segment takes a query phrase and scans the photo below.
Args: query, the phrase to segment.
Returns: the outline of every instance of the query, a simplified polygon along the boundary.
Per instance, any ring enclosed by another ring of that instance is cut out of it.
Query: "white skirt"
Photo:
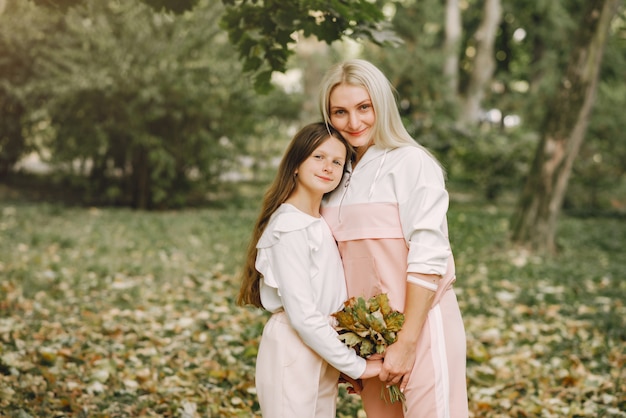
[[[338,387],[339,372],[325,361],[305,344],[290,324],[287,316],[283,311],[272,315],[265,326],[260,344],[256,365],[256,388],[263,418],[335,418]]]

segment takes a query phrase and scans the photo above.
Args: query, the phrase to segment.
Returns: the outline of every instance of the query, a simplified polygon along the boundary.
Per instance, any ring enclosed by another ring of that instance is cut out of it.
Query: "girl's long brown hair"
[[[319,146],[332,135],[343,142],[346,147],[346,162],[353,157],[353,149],[334,128],[321,122],[307,125],[296,134],[290,143],[280,164],[274,180],[265,193],[260,213],[256,221],[248,247],[245,261],[241,275],[241,285],[237,299],[237,304],[241,306],[250,305],[261,308],[260,287],[261,274],[256,270],[255,265],[257,254],[256,246],[268,223],[272,214],[277,210],[279,206],[287,200],[296,187],[296,180],[295,173],[298,168],[313,152]]]

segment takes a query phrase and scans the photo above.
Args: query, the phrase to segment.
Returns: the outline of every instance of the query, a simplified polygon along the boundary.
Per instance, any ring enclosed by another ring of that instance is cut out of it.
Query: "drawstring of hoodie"
[[[386,148],[377,170],[375,174],[375,176],[370,188],[368,198],[368,202],[371,201],[371,200],[377,180],[380,174],[380,172],[385,161],[387,152],[388,152],[388,149]]]
[[[345,183],[341,198],[339,203],[338,210],[338,220],[340,224],[341,222],[341,210],[343,201],[347,191],[348,186],[350,182],[352,174],[352,171],[346,171],[346,173],[348,177]]]
[[[381,159],[373,180],[369,190],[368,201],[371,201],[377,180],[380,175],[381,170],[385,162],[388,149],[385,149],[384,153]],[[348,177],[343,187],[342,195],[339,203],[338,210],[338,222],[341,223],[342,221],[341,216],[341,212],[342,206],[352,175],[352,171],[345,171]]]

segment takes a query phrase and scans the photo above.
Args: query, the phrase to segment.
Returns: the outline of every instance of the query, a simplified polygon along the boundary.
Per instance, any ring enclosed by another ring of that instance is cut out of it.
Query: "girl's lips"
[[[332,181],[332,179],[328,177],[323,176],[319,176],[317,177],[325,181]]]

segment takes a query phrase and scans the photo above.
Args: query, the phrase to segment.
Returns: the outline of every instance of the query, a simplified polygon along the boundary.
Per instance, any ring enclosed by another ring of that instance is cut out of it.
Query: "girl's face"
[[[347,153],[345,145],[339,140],[333,136],[329,136],[325,141],[318,146],[308,158],[303,161],[296,171],[298,188],[306,189],[315,194],[325,194],[335,189],[338,185],[342,177]]]
[[[358,86],[344,84],[340,84],[334,87],[329,97],[329,115],[331,123],[353,147],[359,147],[371,145],[373,141],[372,132],[376,119],[370,96],[365,88]]]

